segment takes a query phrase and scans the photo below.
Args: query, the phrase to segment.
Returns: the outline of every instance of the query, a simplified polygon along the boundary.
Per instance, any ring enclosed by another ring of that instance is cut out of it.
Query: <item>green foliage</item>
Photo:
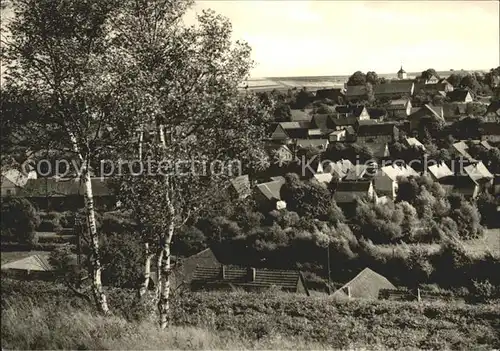
[[[132,232],[125,231],[117,233],[104,233],[101,248],[101,255],[103,267],[102,278],[104,284],[121,287],[135,288],[143,271],[144,263],[145,262],[143,245],[139,237]]]
[[[29,244],[32,243],[35,237],[35,229],[39,224],[39,219],[33,206],[28,200],[21,198],[6,197],[8,198],[2,198],[1,205],[1,231],[2,241],[16,242]]]
[[[37,229],[38,231],[45,232],[60,232],[62,229],[59,220],[55,219],[52,220],[42,219]]]
[[[287,208],[292,211],[297,212],[301,217],[314,218],[322,220],[326,218],[331,212],[333,200],[329,191],[326,187],[314,182],[302,182],[296,174],[286,174],[286,182],[282,187],[280,191],[281,199],[287,203]]]
[[[366,75],[362,72],[361,71],[357,71],[350,76],[346,84],[350,86],[366,85],[367,78]]]

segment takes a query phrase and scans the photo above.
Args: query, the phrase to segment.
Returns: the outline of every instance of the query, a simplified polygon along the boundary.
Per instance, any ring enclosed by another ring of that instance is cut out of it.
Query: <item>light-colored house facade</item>
[[[402,166],[394,165],[381,167],[374,178],[375,191],[380,195],[384,195],[388,196],[393,199],[397,198],[396,197],[399,186],[399,179],[411,176],[418,176],[419,174],[414,170],[410,167],[406,165]]]
[[[23,173],[15,169],[11,169],[5,172],[2,172],[1,177],[1,197],[8,196],[16,196],[20,191],[27,183],[29,179],[36,179],[37,175],[35,171],[31,171],[27,174],[23,174]]]

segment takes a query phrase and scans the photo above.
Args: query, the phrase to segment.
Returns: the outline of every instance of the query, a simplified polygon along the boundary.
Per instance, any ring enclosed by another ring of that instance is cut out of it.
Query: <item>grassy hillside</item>
[[[327,297],[310,297],[271,292],[263,294],[233,293],[198,293],[175,297],[172,313],[174,328],[162,333],[157,332],[154,320],[150,317],[137,320],[137,308],[133,307],[133,293],[120,290],[109,291],[109,299],[114,311],[114,317],[105,319],[96,315],[79,300],[69,297],[61,287],[37,283],[16,282],[8,279],[2,279],[2,348],[53,349],[61,348],[82,349],[164,349],[168,348],[193,349],[215,348],[220,349],[313,349],[362,347],[386,349],[414,348],[437,349],[491,349],[500,347],[500,307],[496,305],[470,305],[399,303],[384,301],[373,302],[361,301],[337,301]]]

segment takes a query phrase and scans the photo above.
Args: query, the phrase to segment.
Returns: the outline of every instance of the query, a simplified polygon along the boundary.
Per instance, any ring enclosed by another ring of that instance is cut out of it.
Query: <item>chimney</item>
[[[226,271],[225,273],[226,267],[223,265],[221,265],[221,278],[224,280],[226,277]]]
[[[252,267],[251,266],[248,270],[248,274],[249,276],[248,278],[250,282],[255,282],[256,278],[256,269]]]

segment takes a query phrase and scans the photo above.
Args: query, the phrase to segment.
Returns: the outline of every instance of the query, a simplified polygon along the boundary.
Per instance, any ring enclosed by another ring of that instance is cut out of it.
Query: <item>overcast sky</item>
[[[237,1],[221,0],[199,0],[194,11],[210,8],[230,19],[233,25],[234,39],[245,39],[253,49],[253,57],[258,65],[251,76],[257,77],[274,76],[296,76],[349,74],[357,70],[390,73],[398,70],[401,62],[408,73],[433,67],[437,70],[462,69],[488,69],[499,65],[500,38],[499,33],[499,1],[493,1],[339,1],[315,1],[285,0],[273,1],[241,0]]]
[[[438,70],[461,69],[489,69],[500,65],[499,1],[483,1],[479,0],[465,1],[396,1],[286,0],[269,1],[245,0],[198,0],[193,10],[188,17],[193,17],[194,13],[209,8],[229,18],[233,25],[233,39],[243,39],[251,45],[257,66],[252,73],[252,77],[327,75],[350,74],[357,70],[367,71],[371,70],[381,73],[393,73],[398,70],[401,62],[407,72],[419,72],[430,67]]]

